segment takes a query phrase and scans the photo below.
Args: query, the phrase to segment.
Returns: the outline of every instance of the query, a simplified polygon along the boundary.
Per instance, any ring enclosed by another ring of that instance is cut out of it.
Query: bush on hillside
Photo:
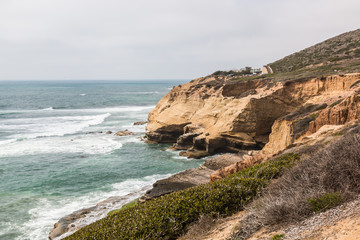
[[[139,204],[109,216],[81,229],[77,232],[65,239],[174,239],[186,230],[190,224],[197,221],[201,216],[205,215],[209,216],[228,215],[243,209],[244,205],[251,201],[262,188],[268,184],[270,179],[280,176],[286,167],[292,166],[299,157],[297,154],[288,154],[276,159],[251,167],[229,177],[216,182],[207,184],[177,192],[155,199],[149,201],[143,204]]]
[[[320,150],[305,159],[288,171],[280,178],[268,186],[265,190],[263,196],[255,201],[249,209],[248,214],[240,224],[239,229],[232,239],[245,239],[262,226],[266,225],[287,224],[302,220],[309,216],[315,212],[324,210],[335,206],[341,202],[351,199],[353,196],[360,193],[360,126],[358,126],[342,136],[334,142],[329,143]]]
[[[342,200],[339,192],[335,193],[327,193],[322,195],[322,196],[314,198],[311,198],[307,200],[313,212],[319,212],[324,211],[331,208],[335,207],[340,204]]]

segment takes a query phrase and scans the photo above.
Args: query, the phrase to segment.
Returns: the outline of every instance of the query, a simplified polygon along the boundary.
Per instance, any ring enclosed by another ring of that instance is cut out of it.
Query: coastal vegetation
[[[148,201],[142,204],[137,204],[123,210],[111,214],[107,217],[81,229],[77,232],[65,239],[173,239],[183,233],[187,229],[189,225],[197,221],[201,216],[206,215],[213,217],[229,215],[244,208],[266,185],[268,185],[271,179],[279,177],[285,170],[296,163],[300,158],[298,154],[290,153],[267,162],[256,165],[219,181],[191,188]]]
[[[287,172],[275,182],[271,183],[264,191],[263,195],[252,203],[248,210],[248,214],[240,223],[239,229],[234,235],[233,240],[245,239],[258,230],[261,226],[273,226],[281,224],[291,224],[303,220],[312,215],[337,206],[346,201],[351,200],[360,193],[360,186],[359,182],[360,176],[360,126],[356,126],[343,136],[335,141],[323,146],[318,146],[319,150],[310,153],[308,157],[301,161]]]

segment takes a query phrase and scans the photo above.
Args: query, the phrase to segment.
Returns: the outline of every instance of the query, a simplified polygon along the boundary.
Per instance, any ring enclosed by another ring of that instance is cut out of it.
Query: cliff
[[[277,153],[307,134],[316,132],[321,126],[328,124],[342,124],[359,118],[357,92],[359,88],[360,74],[353,73],[331,76],[278,82],[270,80],[253,80],[235,81],[230,77],[216,78],[212,76],[196,79],[184,85],[174,87],[158,104],[149,114],[149,121],[146,134],[149,141],[175,143],[173,148],[178,150],[199,151],[204,151],[208,154],[223,152],[238,152],[244,150],[258,150],[263,148],[262,153],[271,154]]]

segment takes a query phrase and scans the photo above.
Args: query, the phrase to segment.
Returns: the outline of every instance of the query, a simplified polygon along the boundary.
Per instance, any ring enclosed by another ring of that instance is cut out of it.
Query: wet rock
[[[132,125],[144,125],[148,123],[148,121],[139,121],[137,122],[136,122]]]
[[[119,131],[114,134],[116,136],[123,136],[134,135],[134,133],[130,131],[126,130],[124,131]]]
[[[106,134],[112,134],[112,131],[107,131]]]

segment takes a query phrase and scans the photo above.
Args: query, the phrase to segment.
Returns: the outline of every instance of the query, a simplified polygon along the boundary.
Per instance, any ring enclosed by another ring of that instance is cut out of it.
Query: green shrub
[[[268,184],[270,179],[280,176],[284,169],[294,164],[300,157],[296,154],[288,154],[276,159],[251,167],[222,180],[191,188],[148,201],[143,204],[142,203],[109,216],[81,229],[77,232],[65,239],[174,239],[186,230],[191,223],[196,222],[203,215],[211,216],[228,215],[243,209],[244,205],[253,199],[256,194]]]
[[[310,204],[311,209],[315,212],[320,212],[334,207],[340,204],[342,200],[340,195],[341,194],[337,192],[335,193],[327,193],[317,198],[314,198],[308,199],[308,203]]]
[[[273,240],[280,240],[286,235],[284,234],[277,234],[273,236],[272,239]]]

